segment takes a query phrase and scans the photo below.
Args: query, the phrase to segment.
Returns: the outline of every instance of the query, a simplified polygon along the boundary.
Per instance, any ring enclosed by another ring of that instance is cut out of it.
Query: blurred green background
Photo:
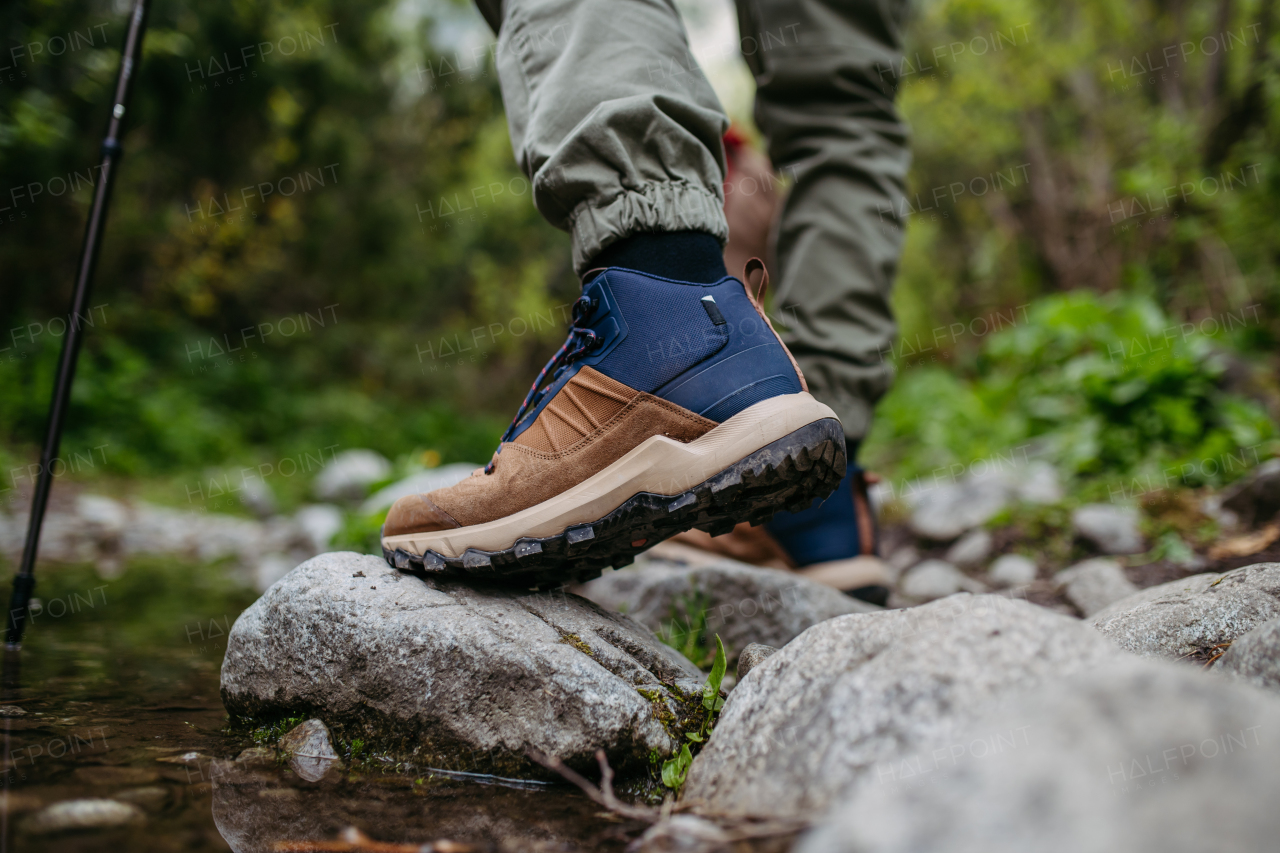
[[[68,454],[104,448],[77,478],[143,484],[152,499],[182,504],[191,473],[340,448],[369,447],[400,461],[485,461],[534,373],[562,340],[566,307],[576,294],[567,237],[541,221],[511,154],[487,29],[466,3],[304,0],[217,3],[155,2],[93,300],[93,326],[85,342],[63,446]],[[898,385],[882,405],[864,459],[898,481],[1027,445],[1058,464],[1081,489],[1233,452],[1275,455],[1280,242],[1280,43],[1273,1],[1060,2],[925,0],[914,5],[896,89],[914,136],[906,249],[894,299],[902,329]],[[36,459],[124,28],[125,5],[95,0],[34,0],[0,10],[0,289],[0,494],[14,496],[25,482],[13,474]],[[749,123],[749,87],[737,59],[719,53],[712,76],[735,120]],[[694,39],[730,20],[724,3],[682,2]],[[1186,485],[1218,484],[1232,473],[1192,464]]]

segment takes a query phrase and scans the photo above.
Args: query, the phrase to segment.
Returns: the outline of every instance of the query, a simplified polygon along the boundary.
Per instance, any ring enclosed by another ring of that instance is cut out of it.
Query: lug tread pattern
[[[773,442],[686,491],[669,496],[640,492],[596,522],[574,525],[559,534],[544,538],[519,538],[510,548],[491,552],[468,548],[461,557],[445,557],[431,550],[417,556],[400,549],[382,549],[388,564],[401,570],[433,576],[493,582],[542,589],[582,582],[598,576],[605,568],[627,566],[642,551],[678,533],[695,528],[717,535],[730,531],[739,521],[762,524],[783,509],[794,513],[808,506],[814,498],[827,498],[845,475],[846,457],[843,431],[837,420],[823,419],[809,424]]]

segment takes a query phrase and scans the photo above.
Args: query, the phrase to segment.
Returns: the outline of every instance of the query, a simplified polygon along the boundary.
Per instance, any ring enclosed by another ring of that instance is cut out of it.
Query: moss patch
[[[592,649],[576,634],[568,633],[562,633],[560,642],[564,643],[571,646],[580,652],[590,657],[594,656]]]

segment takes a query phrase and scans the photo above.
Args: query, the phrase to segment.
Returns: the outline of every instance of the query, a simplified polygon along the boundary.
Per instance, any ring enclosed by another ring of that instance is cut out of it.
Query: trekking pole
[[[102,143],[100,174],[82,245],[68,331],[63,343],[42,452],[40,472],[34,493],[22,560],[14,581],[5,649],[16,650],[20,647],[32,592],[35,585],[34,571],[41,529],[52,483],[52,465],[56,459],[82,339],[80,317],[84,315],[95,269],[117,163],[122,153],[120,135],[135,72],[140,62],[148,0],[136,0],[131,18],[123,52],[107,134]]]

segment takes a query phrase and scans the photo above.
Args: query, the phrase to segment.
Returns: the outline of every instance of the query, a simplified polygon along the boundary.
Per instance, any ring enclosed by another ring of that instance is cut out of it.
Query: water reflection
[[[505,786],[453,774],[356,772],[306,746],[290,765],[242,733],[230,731],[217,691],[224,641],[188,627],[234,617],[256,596],[227,582],[216,568],[157,563],[132,566],[105,589],[108,605],[32,626],[17,670],[11,666],[0,697],[0,731],[4,732],[0,789],[0,853],[15,851],[182,851],[265,851],[309,849],[288,842],[323,842],[330,848],[351,827],[378,841],[422,844],[448,839],[462,849],[501,851],[621,851],[644,827],[609,817],[574,789],[560,786]],[[65,588],[103,583],[87,569],[55,567],[41,577],[42,592],[52,597]]]

